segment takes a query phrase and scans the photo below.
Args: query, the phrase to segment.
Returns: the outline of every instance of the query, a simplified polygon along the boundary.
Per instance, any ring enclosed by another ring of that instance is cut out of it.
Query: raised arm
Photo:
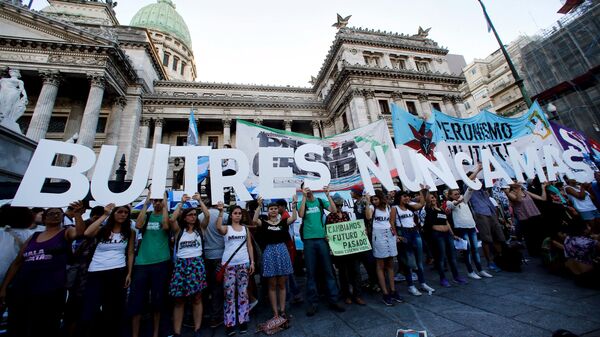
[[[170,226],[171,231],[173,231],[176,235],[179,233],[180,229],[178,222],[179,217],[182,209],[183,203],[178,203],[174,212],[172,216],[168,221]]]
[[[169,229],[169,226],[170,220],[168,212],[169,210],[169,205],[168,196],[166,192],[165,192],[163,197],[162,220],[162,229],[166,231],[170,230]],[[175,220],[177,220],[176,217]]]
[[[202,221],[200,224],[201,228],[206,229],[208,226],[210,218],[210,213],[207,206],[203,202],[199,193],[196,193],[192,198],[198,201],[199,203],[200,208],[204,216]]]
[[[298,216],[296,206],[297,208],[297,196],[295,193],[292,199],[292,214],[287,220],[287,224],[290,225],[295,222]]]
[[[541,201],[546,201],[547,199],[547,195],[546,188],[548,184],[549,183],[545,182],[542,185],[542,191],[541,195],[538,195],[533,193],[529,191],[525,191],[530,195],[531,198]]]
[[[586,190],[582,187],[580,188],[578,192],[571,186],[566,186],[565,188],[565,192],[570,195],[580,200],[584,200],[586,196]]]
[[[299,214],[298,215],[302,218],[304,217],[305,213],[306,204],[307,194],[309,190],[308,188],[303,188],[305,189],[302,189],[303,196],[300,207],[298,211]]]
[[[334,213],[338,212],[337,211],[337,207],[333,201],[332,197],[330,195],[330,191],[329,186],[325,186],[324,188],[326,198],[327,197],[329,204],[329,209],[328,207],[329,212]]]
[[[151,202],[150,195],[150,189],[141,211],[140,212],[136,220],[136,224],[135,225],[136,229],[142,229],[145,223],[146,219],[146,215],[148,207]]]
[[[509,192],[506,192],[508,197],[510,201],[517,202],[521,202],[523,197],[522,196],[520,192],[519,194],[517,190],[509,190]]]
[[[85,223],[81,215],[84,213],[84,207],[82,201],[74,202],[70,205],[74,211],[75,227],[68,228],[65,232],[65,236],[68,241],[72,241],[84,235],[85,229]]]
[[[172,219],[175,219],[175,221],[178,219],[183,208],[183,205],[190,200],[190,198],[187,194],[183,194],[182,198],[180,203],[178,203],[172,215]]]
[[[257,200],[257,203],[258,205],[255,211],[253,219],[253,223],[258,227],[260,227],[262,224],[260,220],[259,221],[260,211],[262,208],[263,201],[262,197],[259,196]],[[303,200],[304,202],[304,199]]]
[[[468,188],[464,195],[465,196],[460,198],[466,203],[468,203],[470,200],[473,194],[474,189]]]
[[[372,216],[372,211],[370,207],[370,196],[367,192],[364,197],[365,197],[365,217],[367,220],[371,220]]]
[[[473,172],[468,176],[470,180],[475,180],[477,176],[482,170],[482,164],[478,162]]]
[[[100,230],[101,227],[103,222],[108,218],[115,206],[115,205],[116,204],[112,203],[107,205],[104,208],[104,213],[94,222],[85,230],[84,234],[86,238],[92,238],[96,236]]]
[[[218,232],[222,235],[224,235],[227,233],[227,229],[223,224],[224,210],[224,206],[223,202],[218,202],[217,204],[217,208],[219,212],[219,214],[216,223],[216,228]]]
[[[419,210],[423,208],[424,206],[429,193],[429,187],[428,185],[420,184],[421,188],[420,194],[420,198],[419,202],[413,205],[407,205],[414,211]]]

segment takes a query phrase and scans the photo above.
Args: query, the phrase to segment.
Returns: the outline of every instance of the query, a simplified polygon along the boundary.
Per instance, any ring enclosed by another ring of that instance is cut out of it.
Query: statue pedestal
[[[20,183],[26,171],[32,156],[37,146],[37,142],[30,139],[25,136],[0,125],[0,154],[0,183],[7,182],[11,182]]]

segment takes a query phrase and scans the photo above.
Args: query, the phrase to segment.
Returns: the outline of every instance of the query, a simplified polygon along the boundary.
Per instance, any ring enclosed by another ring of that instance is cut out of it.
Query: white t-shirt
[[[411,209],[402,210],[399,206],[395,206],[397,212],[396,217],[396,227],[401,228],[414,228],[416,225],[414,219],[414,213]]]
[[[368,206],[370,207],[372,213],[373,219],[373,228],[376,229],[389,229],[390,227],[390,211],[389,207],[386,207],[386,210],[375,209],[373,205]]]
[[[227,261],[243,242],[246,241],[247,231],[244,227],[241,231],[237,231],[231,226],[227,226],[227,232],[224,237],[225,247],[224,252],[222,258],[222,262],[224,265]],[[248,251],[245,242],[243,247],[241,247],[234,256],[229,263],[230,266],[240,265],[245,264],[250,262]]]
[[[112,232],[108,240],[102,240],[98,243],[88,270],[90,272],[102,271],[121,268],[126,266],[126,254],[128,239],[123,237],[121,233],[116,233]]]
[[[578,212],[587,212],[596,210],[596,208],[593,202],[590,197],[590,195],[586,190],[585,192],[585,196],[583,200],[577,198],[569,194],[568,195],[568,196],[574,207]],[[573,190],[577,193],[579,193],[580,189],[576,187],[570,186],[566,186],[565,189],[569,188]]]
[[[464,201],[455,206],[452,201],[448,201],[446,205],[447,209],[452,211],[452,217],[454,224],[454,228],[475,228],[476,226],[472,213],[467,203],[464,202]]]
[[[177,252],[177,258],[192,258],[202,256],[202,237],[194,230],[191,234],[186,230],[184,230],[178,243]]]

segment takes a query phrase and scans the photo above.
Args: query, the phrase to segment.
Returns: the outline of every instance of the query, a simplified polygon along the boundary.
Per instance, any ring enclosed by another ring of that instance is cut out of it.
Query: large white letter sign
[[[515,173],[515,179],[518,181],[525,181],[523,174],[523,170],[529,179],[533,179],[537,172],[537,174],[541,182],[546,182],[547,180],[543,170],[542,164],[537,152],[536,148],[532,147],[527,147],[525,155],[526,157],[526,161],[523,157],[518,151],[517,149],[512,146],[508,146],[508,152],[510,160],[512,164],[513,169]]]
[[[459,189],[458,185],[448,164],[445,159],[445,156],[440,152],[436,151],[435,154],[438,164],[436,165],[421,154],[413,151],[411,156],[411,160],[415,160],[416,166],[418,166],[426,184],[430,186],[430,191],[435,191],[437,190],[435,181],[430,173],[434,174],[440,179],[451,189]]]
[[[557,179],[557,177],[562,179],[562,175],[566,175],[567,177],[572,179],[576,179],[573,173],[563,161],[561,157],[560,151],[556,148],[549,146],[544,146],[543,148],[548,178],[551,182]]]
[[[312,190],[319,190],[330,184],[331,178],[331,173],[326,165],[322,163],[313,161],[308,161],[305,156],[309,153],[314,153],[323,156],[324,149],[321,145],[313,144],[304,144],[296,149],[294,156],[294,161],[299,170],[319,173],[320,178],[316,180],[310,179],[304,179],[304,186],[309,188]],[[261,175],[262,177],[262,170]]]
[[[85,146],[81,145],[42,139],[38,144],[30,162],[28,168],[12,203],[13,206],[61,207],[68,206],[71,202],[85,198],[89,190],[89,182],[84,173],[94,166],[95,158],[94,151]],[[54,178],[66,180],[70,183],[69,189],[63,193],[42,193],[41,190],[46,178]],[[74,156],[73,165],[70,167],[61,167],[52,165],[54,158],[58,154],[62,154]]]
[[[184,192],[190,196],[198,192],[198,157],[209,156],[212,149],[210,146],[175,146],[171,148],[171,157],[184,157],[185,162],[184,181]],[[164,198],[164,190],[159,190],[151,187],[151,198],[160,199]],[[221,169],[220,161],[217,170]]]
[[[580,182],[589,182],[593,181],[594,177],[594,173],[590,166],[582,160],[578,161],[574,161],[572,158],[574,157],[579,158],[583,158],[582,152],[571,147],[569,149],[563,152],[563,159],[567,165],[572,169],[575,170],[574,175],[576,180]]]
[[[354,149],[354,153],[365,189],[369,194],[374,195],[374,190],[369,171],[378,179],[387,190],[394,190],[397,188],[393,183],[387,161],[386,160],[385,155],[381,146],[375,146],[375,151],[379,166],[376,165],[366,154],[363,149],[358,148]]]
[[[459,152],[454,155],[454,161],[457,172],[462,181],[470,188],[474,190],[478,190],[482,188],[482,182],[478,179],[471,180],[466,173],[463,166],[466,161],[467,166],[468,165],[472,166],[474,163],[471,157],[463,152]]]
[[[117,146],[107,145],[103,145],[100,152],[91,182],[91,190],[93,198],[101,205],[105,205],[113,203],[117,205],[126,205],[134,201],[142,193],[146,186],[151,166],[153,149],[144,148],[140,150],[132,182],[128,189],[120,193],[111,192],[108,186],[108,182],[112,171],[112,163],[114,162],[117,151]],[[168,145],[167,147],[167,159],[168,157]]]
[[[401,181],[402,185],[407,189],[411,191],[418,191],[421,189],[420,184],[423,178],[419,170],[413,170],[415,176],[413,180],[409,179],[404,165],[404,159],[402,154],[408,151],[415,151],[411,149],[406,150],[404,149],[396,149],[392,149],[392,155],[395,167],[396,167],[398,176]]]
[[[151,190],[157,190],[157,193],[152,193],[152,195],[155,195],[162,190],[163,194],[166,189],[166,183],[168,167],[169,166],[170,146],[163,144],[157,144],[154,150],[152,170],[151,176],[152,178],[152,185]],[[138,165],[140,165],[141,153],[138,158],[138,162],[136,166],[136,175],[138,170]],[[152,156],[151,152],[149,156]],[[143,190],[139,192],[141,193]]]
[[[493,156],[489,148],[481,148],[481,159],[483,171],[485,186],[488,187],[493,187],[493,180],[503,178],[508,184],[512,184],[513,181],[501,165]],[[492,171],[491,165],[495,169]]]
[[[294,195],[296,191],[295,187],[280,187],[276,188],[274,185],[274,178],[293,178],[293,171],[291,167],[274,167],[273,164],[274,163],[273,159],[285,157],[290,158],[294,157],[294,152],[293,148],[259,148],[259,174],[260,194],[264,199],[287,198]]]
[[[241,150],[235,149],[221,149],[219,150],[212,150],[210,156],[210,165],[213,169],[210,170],[210,178],[212,203],[215,204],[220,201],[224,202],[224,193],[223,189],[226,187],[234,187],[237,197],[241,201],[247,201],[253,199],[244,184],[244,182],[248,177],[250,171],[248,158]],[[223,177],[221,168],[223,159],[232,159],[236,161],[238,167],[238,171],[234,175]]]

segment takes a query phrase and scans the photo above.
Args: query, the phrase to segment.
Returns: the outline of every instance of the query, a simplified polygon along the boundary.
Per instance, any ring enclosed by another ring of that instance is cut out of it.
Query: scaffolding
[[[532,42],[522,47],[521,52],[522,59],[520,71],[525,81],[526,87],[531,96],[539,101],[542,106],[551,103],[555,105],[562,124],[582,131],[596,140],[600,140],[600,0],[587,0],[574,11],[563,17],[552,26],[543,30],[533,38]]]

